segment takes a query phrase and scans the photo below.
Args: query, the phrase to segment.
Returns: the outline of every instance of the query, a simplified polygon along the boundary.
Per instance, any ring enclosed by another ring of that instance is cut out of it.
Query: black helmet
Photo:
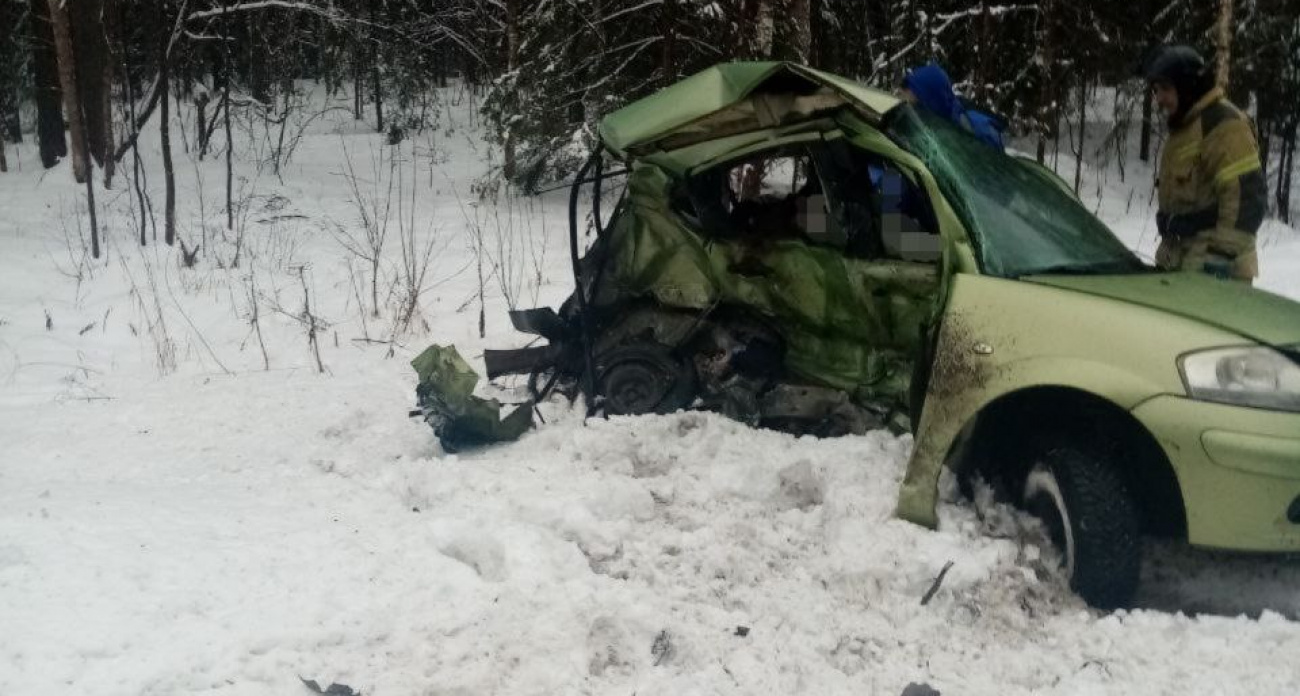
[[[1184,45],[1157,46],[1147,54],[1142,64],[1141,73],[1148,83],[1165,82],[1172,86],[1178,94],[1179,102],[1179,113],[1172,115],[1171,120],[1175,122],[1197,101],[1214,87],[1214,78],[1204,58],[1192,47]]]
[[[1200,77],[1207,72],[1207,65],[1203,57],[1192,47],[1184,45],[1158,46],[1147,55],[1142,69],[1143,75],[1148,82],[1164,81],[1176,86],[1180,83]]]

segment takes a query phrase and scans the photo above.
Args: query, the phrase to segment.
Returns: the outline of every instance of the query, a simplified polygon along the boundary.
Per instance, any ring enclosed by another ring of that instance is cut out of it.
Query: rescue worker
[[[899,96],[914,106],[937,115],[972,134],[979,140],[1000,152],[1005,151],[1001,133],[1006,123],[956,96],[949,75],[938,63],[931,62],[909,71],[904,77]],[[914,238],[917,251],[926,249],[925,256],[933,256],[935,239],[928,239],[938,234],[939,226],[926,193],[896,171],[873,164],[869,169],[872,182],[882,197],[882,219],[884,223],[887,249],[897,247],[904,234],[924,233]]]
[[[950,77],[938,64],[932,62],[908,72],[904,78],[901,93],[905,100],[940,116],[970,132],[983,142],[1001,151],[1004,147],[1000,131],[1002,125],[999,120],[961,100],[954,92]]]
[[[1255,235],[1265,215],[1267,190],[1256,140],[1246,116],[1225,98],[1205,60],[1193,49],[1184,45],[1158,48],[1145,64],[1145,77],[1153,92],[1154,100],[1167,118],[1169,137],[1163,148],[1159,170],[1157,225],[1161,238],[1156,255],[1157,266],[1169,270],[1202,271],[1221,277],[1250,282],[1258,273]]]

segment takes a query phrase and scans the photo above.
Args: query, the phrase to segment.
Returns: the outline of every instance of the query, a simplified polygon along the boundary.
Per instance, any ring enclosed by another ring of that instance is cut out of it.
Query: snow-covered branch
[[[650,7],[663,4],[663,0],[647,0],[647,1],[635,6],[616,11],[606,16],[599,23],[605,23],[624,15],[632,13]]]
[[[193,32],[185,29],[184,34],[186,38],[192,41],[232,41],[231,37],[226,37],[215,35],[206,34]]]
[[[285,0],[259,0],[252,2],[242,3],[190,13],[186,18],[186,22],[191,22],[238,12],[243,12],[274,8],[307,12],[333,18],[337,16],[333,9],[308,2],[296,2]]]
[[[1012,6],[997,6],[984,8],[976,7],[958,12],[938,14],[934,15],[936,19],[943,20],[944,24],[940,25],[940,30],[944,28],[954,20],[966,17],[982,16],[986,13],[990,16],[995,17],[1016,12],[1029,11],[1037,12],[1039,8],[1035,5],[1016,5]]]
[[[1152,20],[1152,24],[1161,22],[1174,10],[1185,4],[1186,0],[1172,0],[1163,9],[1156,13]]]
[[[973,8],[953,13],[938,14],[934,15],[941,23],[928,31],[928,38],[925,32],[919,35],[916,39],[882,62],[878,62],[873,68],[877,70],[893,64],[909,54],[922,40],[927,38],[932,39],[937,38],[950,28],[957,20],[980,16],[987,11],[990,16],[997,16],[1026,11],[1039,12],[1039,7],[1032,5],[1016,5],[1014,6],[1000,6],[984,8]]]

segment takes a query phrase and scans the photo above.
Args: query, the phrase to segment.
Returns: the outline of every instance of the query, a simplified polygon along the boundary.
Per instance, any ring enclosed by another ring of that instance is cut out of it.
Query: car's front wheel
[[[674,356],[668,347],[652,341],[640,341],[616,347],[596,357],[597,391],[603,398],[605,412],[610,415],[638,415],[654,413],[664,414],[688,407],[695,395],[695,375],[690,365]]]
[[[1127,606],[1138,586],[1141,562],[1140,520],[1138,506],[1123,478],[1104,460],[1074,447],[1062,446],[1049,449],[1035,460],[1024,480],[1023,502],[1026,509],[1042,520],[1053,543],[1060,550],[1071,586],[1089,605],[1106,610]]]

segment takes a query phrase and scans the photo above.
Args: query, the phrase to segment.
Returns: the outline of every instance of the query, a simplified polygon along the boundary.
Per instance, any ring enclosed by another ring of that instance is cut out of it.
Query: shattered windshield
[[[1097,274],[1141,272],[1146,268],[1104,224],[1090,213],[1067,191],[1055,175],[1035,163],[1003,155],[938,116],[903,105],[887,114],[888,133],[903,147],[925,163],[973,239],[982,271],[1005,278],[1050,273]]]

